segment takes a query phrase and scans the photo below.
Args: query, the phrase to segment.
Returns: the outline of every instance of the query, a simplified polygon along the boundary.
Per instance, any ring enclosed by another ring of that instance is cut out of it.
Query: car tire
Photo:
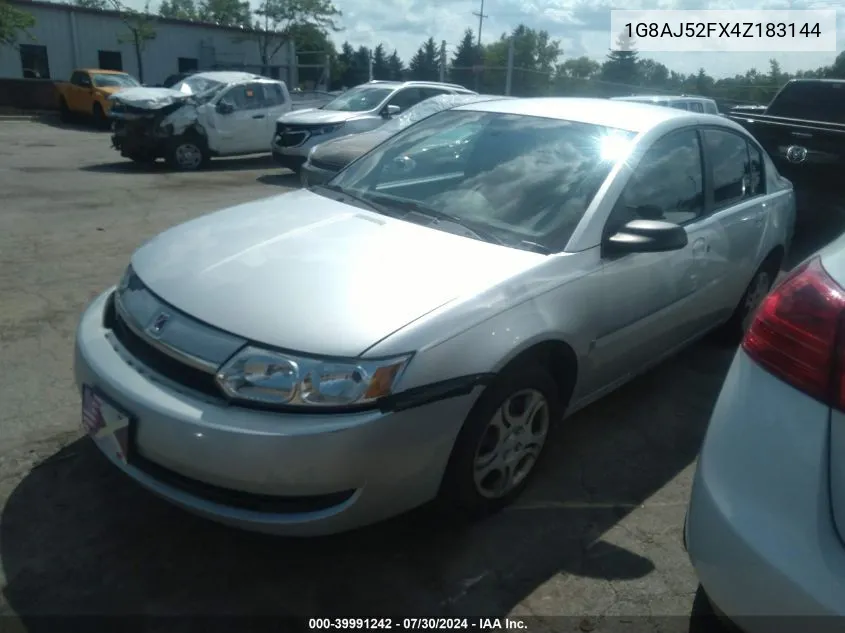
[[[752,323],[754,314],[771,289],[780,271],[780,258],[771,254],[761,265],[753,276],[733,314],[725,325],[722,333],[727,342],[733,344],[738,342],[742,339]]]
[[[94,123],[98,128],[103,129],[107,128],[108,120],[102,107],[98,102],[93,105],[92,114]]]
[[[539,363],[521,363],[505,369],[487,386],[467,417],[456,440],[439,490],[437,505],[450,519],[471,520],[492,514],[506,506],[519,496],[536,470],[552,424],[558,420],[562,413],[558,386],[548,370]]]
[[[150,155],[142,154],[131,154],[127,156],[127,157],[136,164],[144,166],[151,166],[155,164],[155,157]]]
[[[689,633],[703,633],[707,632],[722,633],[740,633],[740,631],[721,610],[713,604],[703,587],[699,584],[695,594],[691,611]]]
[[[195,171],[207,167],[210,161],[210,156],[206,144],[202,139],[195,135],[186,135],[172,141],[166,159],[167,165],[172,169],[180,171]]]
[[[66,123],[70,122],[72,118],[72,114],[65,98],[61,96],[59,104],[60,120]]]

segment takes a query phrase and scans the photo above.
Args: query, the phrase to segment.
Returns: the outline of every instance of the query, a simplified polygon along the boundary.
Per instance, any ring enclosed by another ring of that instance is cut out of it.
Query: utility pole
[[[369,81],[373,81],[374,77],[373,72],[373,56],[372,51],[370,51],[368,59],[368,73]]]
[[[483,58],[482,54],[481,41],[483,22],[488,17],[484,12],[484,0],[481,0],[481,6],[479,12],[473,12],[473,14],[479,18],[477,45],[478,68],[475,73],[475,90],[478,91],[480,86],[480,77],[483,64]]]
[[[441,83],[445,82],[446,78],[446,68],[447,64],[446,49],[446,41],[442,39],[440,50],[440,81]]]
[[[514,65],[514,41],[513,36],[510,36],[508,44],[508,51],[506,77],[505,95],[510,97],[512,86],[512,77]]]

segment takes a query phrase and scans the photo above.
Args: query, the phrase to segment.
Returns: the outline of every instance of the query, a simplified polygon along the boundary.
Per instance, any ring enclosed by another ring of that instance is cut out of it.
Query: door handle
[[[253,119],[260,119],[265,118],[265,115],[263,114],[257,114],[252,116]]]
[[[693,254],[698,255],[706,250],[706,243],[703,238],[699,238],[693,245]]]

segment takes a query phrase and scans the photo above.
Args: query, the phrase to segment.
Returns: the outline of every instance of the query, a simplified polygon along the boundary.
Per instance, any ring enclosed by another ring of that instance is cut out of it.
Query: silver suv
[[[690,111],[711,114],[719,114],[718,106],[713,99],[703,97],[680,95],[682,96],[673,96],[661,95],[657,96],[645,95],[630,95],[632,96],[614,97],[610,99],[614,100],[640,102],[646,103]]]
[[[283,166],[296,171],[304,164],[312,148],[321,143],[338,137],[370,131],[380,126],[394,116],[429,98],[445,94],[477,94],[459,85],[446,83],[418,81],[398,82],[375,80],[355,87],[341,94],[321,107],[288,113],[277,120],[276,129],[272,142],[273,155],[277,162]]]

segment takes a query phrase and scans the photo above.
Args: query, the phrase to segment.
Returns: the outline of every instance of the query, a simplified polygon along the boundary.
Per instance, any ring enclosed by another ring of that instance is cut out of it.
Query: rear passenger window
[[[748,141],[748,147],[750,159],[750,168],[749,183],[747,195],[751,196],[764,195],[766,192],[766,185],[764,169],[764,159],[761,150],[755,145]]]
[[[613,229],[635,219],[646,219],[663,220],[679,224],[691,222],[703,214],[704,202],[701,151],[697,133],[693,129],[672,133],[654,143],[643,156],[631,177],[612,215]]]
[[[265,96],[265,105],[269,107],[285,104],[285,97],[281,85],[277,84],[264,84]]]
[[[739,202],[748,197],[751,184],[751,167],[749,158],[748,143],[745,138],[731,132],[711,129],[703,130],[704,144],[713,167],[713,190],[715,211]]]
[[[697,102],[690,102],[689,105],[689,109],[692,111],[702,113],[704,111],[701,103]]]

